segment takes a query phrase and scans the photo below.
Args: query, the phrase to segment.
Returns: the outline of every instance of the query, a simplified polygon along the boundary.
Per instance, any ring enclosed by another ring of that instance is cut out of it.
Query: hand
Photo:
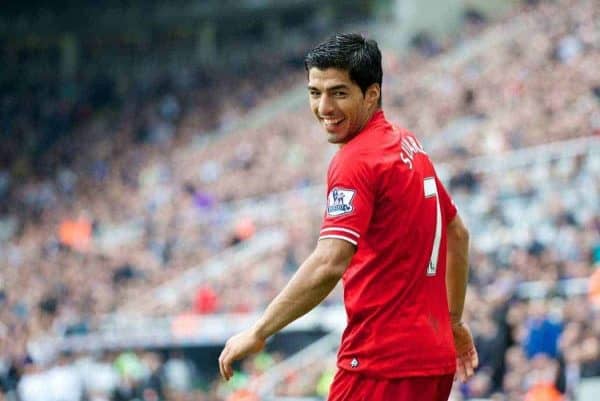
[[[457,374],[460,380],[464,382],[474,374],[474,371],[477,367],[479,363],[478,356],[471,333],[467,325],[459,321],[452,324],[452,329],[457,356]]]
[[[234,361],[241,359],[250,354],[259,352],[265,347],[265,340],[259,337],[252,330],[246,330],[230,338],[226,343],[224,348],[219,357],[219,366],[221,375],[225,380],[229,380],[233,375],[232,365]]]

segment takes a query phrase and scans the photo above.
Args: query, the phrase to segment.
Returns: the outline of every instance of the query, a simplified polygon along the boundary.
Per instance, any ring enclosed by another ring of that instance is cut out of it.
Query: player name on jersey
[[[418,141],[417,139],[411,136],[407,136],[401,139],[401,147],[400,158],[412,171],[413,167],[413,160],[415,155],[420,153],[425,155],[426,153],[423,147]]]

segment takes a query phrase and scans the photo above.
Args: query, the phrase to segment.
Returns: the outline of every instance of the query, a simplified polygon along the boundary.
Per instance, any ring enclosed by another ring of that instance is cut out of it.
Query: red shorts
[[[339,368],[330,389],[328,401],[444,401],[448,400],[453,381],[454,375],[400,378],[396,379],[377,379],[368,377]]]

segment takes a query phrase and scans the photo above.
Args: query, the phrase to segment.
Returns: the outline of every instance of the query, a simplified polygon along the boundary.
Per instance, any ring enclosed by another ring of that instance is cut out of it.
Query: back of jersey
[[[339,357],[340,367],[346,367],[354,361],[365,361],[361,370],[376,376],[397,377],[451,374],[455,369],[455,355],[449,319],[445,282],[446,262],[446,226],[456,213],[456,209],[436,174],[433,164],[417,139],[410,132],[395,128],[387,131],[372,148],[372,157],[367,153],[364,158],[372,160],[374,183],[373,209],[369,225],[352,263],[344,276],[345,298],[349,320]]]

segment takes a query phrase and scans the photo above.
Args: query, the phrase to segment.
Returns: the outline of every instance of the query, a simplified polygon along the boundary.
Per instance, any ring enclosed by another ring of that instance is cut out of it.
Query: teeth
[[[324,119],[323,119],[325,123],[325,124],[330,125],[334,125],[339,123],[340,121],[341,123],[341,119],[336,120]]]

